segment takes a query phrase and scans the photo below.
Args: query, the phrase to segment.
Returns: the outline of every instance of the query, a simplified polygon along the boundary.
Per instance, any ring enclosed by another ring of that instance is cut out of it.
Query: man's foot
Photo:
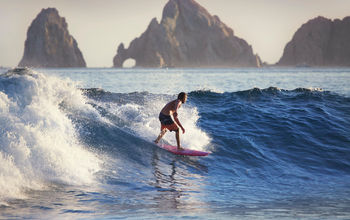
[[[182,147],[178,147],[177,149],[182,151],[183,150],[185,149]]]
[[[154,140],[154,143],[157,144],[158,144],[159,141],[158,140]]]

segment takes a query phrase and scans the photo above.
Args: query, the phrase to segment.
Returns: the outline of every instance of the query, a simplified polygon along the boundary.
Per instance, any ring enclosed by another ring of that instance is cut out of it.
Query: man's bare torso
[[[166,105],[164,107],[161,111],[162,114],[167,115],[171,115],[175,113],[173,112],[177,112],[177,110],[181,105],[182,102],[181,101],[177,99],[178,100],[174,100],[170,102]]]

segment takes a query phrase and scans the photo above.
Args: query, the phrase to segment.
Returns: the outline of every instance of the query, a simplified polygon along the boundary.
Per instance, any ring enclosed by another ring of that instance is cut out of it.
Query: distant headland
[[[162,18],[159,23],[155,17],[151,20],[145,32],[131,42],[127,49],[122,42],[118,47],[117,52],[113,59],[113,67],[122,68],[126,60],[131,59],[135,60],[135,67],[150,67],[154,68],[175,67],[260,67],[268,64],[262,62],[259,56],[253,53],[252,47],[245,40],[235,36],[234,31],[220,20],[218,16],[212,15],[203,7],[194,0],[169,0],[163,10]],[[278,62],[268,66],[312,66],[316,67],[339,66],[350,66],[350,17],[346,17],[342,20],[337,19],[333,20],[322,17],[318,17],[308,21],[297,30],[292,39],[285,47],[283,54]],[[68,32],[68,25],[63,17],[59,16],[57,8],[48,8],[41,11],[28,28],[23,57],[18,66],[39,67],[86,67],[85,61],[76,41]]]
[[[24,54],[22,59],[19,64],[19,66],[37,67],[86,67],[86,63],[75,39],[69,34],[65,18],[60,17],[56,8],[48,8],[47,9],[43,9],[33,21],[28,29],[25,44]]]
[[[147,67],[259,67],[257,56],[253,54],[252,48],[246,41],[235,36],[233,30],[220,21],[219,17],[210,15],[206,9],[193,0],[170,0],[165,6],[163,10],[163,15],[159,24],[155,17],[150,23],[146,31],[140,37],[133,40],[130,44],[129,48],[125,49],[123,44],[119,45],[117,53],[113,61],[114,67],[122,67],[124,61],[129,58],[133,58],[136,62],[136,66]]]
[[[318,17],[308,21],[297,30],[292,39],[285,47],[283,55],[277,64],[280,66],[316,66],[320,67],[327,66],[350,66],[350,17],[346,17],[342,20],[337,19],[333,21],[323,17]]]

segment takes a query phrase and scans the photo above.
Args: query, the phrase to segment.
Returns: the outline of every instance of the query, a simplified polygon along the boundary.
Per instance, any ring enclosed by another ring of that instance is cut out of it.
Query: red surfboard
[[[177,150],[179,149],[175,146],[170,145],[162,143],[163,144],[158,143],[157,146],[170,152],[177,155],[197,156],[206,156],[210,154],[210,152],[206,152],[202,151],[193,150],[185,148],[182,150]]]

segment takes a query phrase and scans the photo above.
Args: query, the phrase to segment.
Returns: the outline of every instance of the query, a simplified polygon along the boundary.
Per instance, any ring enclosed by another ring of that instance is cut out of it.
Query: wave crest
[[[0,183],[0,200],[9,197],[21,197],[24,190],[28,188],[33,189],[39,189],[45,186],[46,182],[61,182],[67,184],[87,184],[94,181],[93,174],[99,170],[99,160],[96,155],[86,149],[80,142],[74,125],[60,106],[63,103],[73,109],[93,109],[85,104],[84,97],[73,82],[46,75],[27,69],[16,69],[0,76],[0,123],[2,127],[0,131],[0,164],[2,176]]]

